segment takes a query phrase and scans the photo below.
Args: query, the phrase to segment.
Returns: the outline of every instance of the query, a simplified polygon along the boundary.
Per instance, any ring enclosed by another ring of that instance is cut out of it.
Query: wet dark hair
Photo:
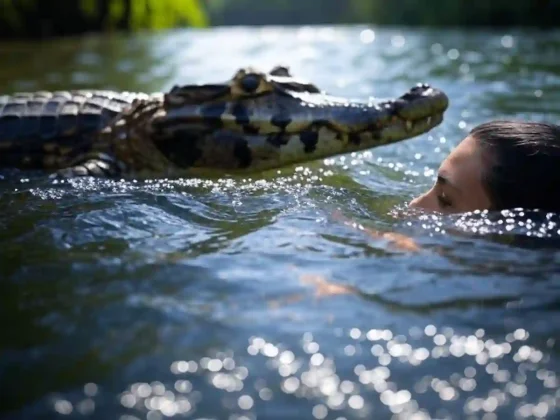
[[[478,125],[469,133],[479,142],[482,147],[486,168],[483,175],[483,183],[492,203],[492,210],[500,210],[517,208],[534,209],[551,212],[560,212],[560,126],[546,123],[497,120]]]

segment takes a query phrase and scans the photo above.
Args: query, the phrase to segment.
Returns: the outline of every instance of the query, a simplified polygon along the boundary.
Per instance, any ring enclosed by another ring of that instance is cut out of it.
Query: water
[[[560,297],[555,215],[538,218],[528,213],[502,216],[470,215],[440,219],[421,216],[414,220],[394,217],[408,200],[431,184],[441,159],[479,122],[500,117],[558,121],[560,105],[560,33],[453,31],[346,27],[326,28],[223,29],[199,32],[184,30],[162,34],[128,37],[80,39],[0,46],[0,91],[94,87],[153,92],[176,84],[227,79],[241,66],[254,65],[266,70],[279,63],[288,64],[295,75],[307,78],[333,94],[356,98],[396,96],[421,80],[445,90],[452,100],[444,123],[429,133],[403,143],[244,179],[195,179],[134,181],[78,180],[58,185],[41,177],[4,176],[0,184],[0,314],[3,327],[0,351],[1,416],[6,419],[41,418],[157,419],[173,417],[237,419],[436,418],[557,418],[560,393],[557,341]],[[409,253],[343,222],[341,215],[367,228],[398,232],[413,237],[422,249]]]

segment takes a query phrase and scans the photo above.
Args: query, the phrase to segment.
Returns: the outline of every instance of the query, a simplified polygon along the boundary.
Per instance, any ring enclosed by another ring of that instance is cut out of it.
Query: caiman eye
[[[270,72],[270,74],[274,76],[291,77],[290,71],[288,67],[286,66],[278,65],[273,68]]]
[[[241,79],[240,83],[241,87],[244,91],[248,93],[252,93],[256,91],[258,88],[260,84],[261,80],[260,76],[259,76],[255,74],[247,74]]]

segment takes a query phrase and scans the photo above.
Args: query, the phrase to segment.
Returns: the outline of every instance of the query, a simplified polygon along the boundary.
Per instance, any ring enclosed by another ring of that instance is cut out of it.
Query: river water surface
[[[439,163],[474,125],[496,117],[557,121],[560,114],[560,33],[535,33],[516,30],[497,32],[351,27],[308,28],[221,29],[106,38],[93,37],[0,46],[0,91],[84,88],[153,91],[166,90],[176,84],[219,81],[229,78],[240,67],[253,64],[266,71],[279,62],[333,94],[355,98],[398,96],[417,82],[427,82],[444,90],[450,96],[450,108],[443,123],[428,134],[394,145],[245,178],[122,181],[78,180],[60,184],[36,176],[0,174],[0,418],[11,419],[95,418],[128,420],[179,417],[214,419],[362,418],[391,419],[471,419],[558,418],[560,399],[558,338],[560,314],[558,227],[555,215],[511,214],[438,218],[427,215],[395,217],[406,202],[433,182]],[[422,250],[409,253],[341,221],[339,214],[367,228],[396,231],[414,238]]]

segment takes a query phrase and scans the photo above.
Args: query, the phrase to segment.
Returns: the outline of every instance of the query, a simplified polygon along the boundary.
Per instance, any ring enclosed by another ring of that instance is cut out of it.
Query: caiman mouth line
[[[65,176],[91,175],[96,176],[179,176],[197,173],[201,170],[222,174],[260,171],[390,144],[425,133],[441,123],[449,102],[445,93],[426,84],[419,84],[398,98],[389,100],[361,102],[330,96],[311,83],[294,78],[286,67],[277,66],[266,74],[247,67],[238,70],[232,79],[224,83],[176,86],[168,92],[149,95],[140,93],[89,91],[19,93],[11,96],[0,96],[0,166],[24,169],[41,169]]]

